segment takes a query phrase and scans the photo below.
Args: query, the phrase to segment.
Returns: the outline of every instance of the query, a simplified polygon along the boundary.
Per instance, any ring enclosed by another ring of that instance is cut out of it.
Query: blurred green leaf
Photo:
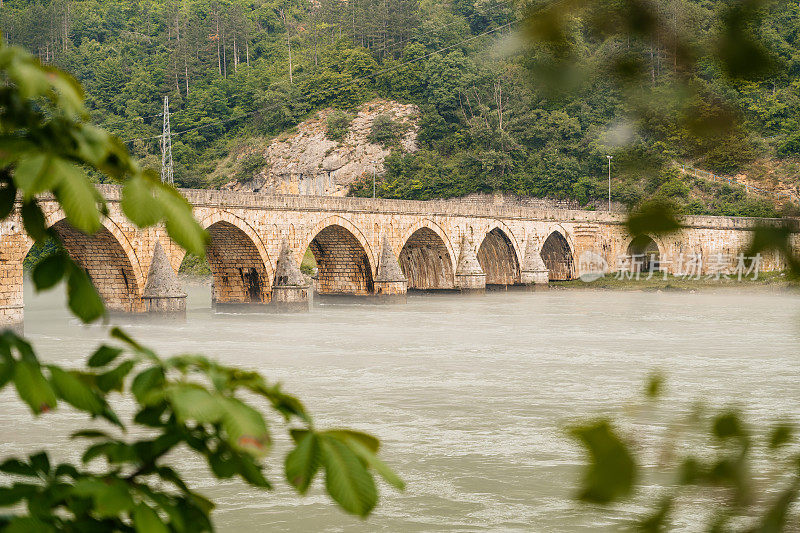
[[[156,512],[146,504],[140,503],[134,509],[132,516],[135,529],[137,533],[168,533],[170,530],[161,520]]]
[[[348,446],[338,439],[324,435],[320,437],[322,463],[325,469],[325,481],[328,492],[335,501],[347,512],[364,517],[368,515],[374,507],[377,501],[377,491],[373,480],[362,461]]]
[[[14,373],[15,361],[12,359],[5,361],[0,361],[0,390],[9,382],[13,379]]]
[[[57,401],[55,393],[50,385],[44,377],[38,364],[25,360],[16,362],[14,380],[15,386],[20,397],[31,408],[34,413],[38,414],[52,410],[56,407]]]
[[[58,98],[58,103],[61,109],[73,118],[77,118],[85,113],[83,104],[84,96],[83,90],[79,82],[72,76],[53,67],[48,66],[44,66],[44,68],[47,78]]]
[[[24,99],[33,99],[39,97],[45,96],[51,87],[46,71],[31,57],[24,57],[20,55],[15,60],[6,65],[6,71],[8,76],[15,84]]]
[[[589,454],[590,462],[578,497],[584,501],[603,504],[611,503],[631,494],[637,473],[637,468],[632,455],[627,445],[618,437],[606,420],[601,420],[584,426],[574,427],[570,432],[573,437],[584,445]]]
[[[753,34],[751,27],[758,22],[762,15],[760,9],[762,0],[735,0],[727,3],[722,14],[722,30],[717,38],[716,49],[716,54],[729,77],[736,79],[754,79],[771,73],[776,65],[773,58],[767,49]]]
[[[86,478],[78,481],[72,489],[72,491],[75,495],[92,498],[94,502],[94,510],[97,515],[101,517],[114,517],[124,512],[129,511],[134,507],[134,502],[130,494],[126,483],[119,479],[111,478],[104,480],[93,478]]]
[[[122,392],[125,378],[135,366],[135,362],[131,360],[126,360],[115,368],[97,376],[96,381],[97,387],[104,392],[108,392],[114,390]]]
[[[34,469],[41,474],[45,475],[49,475],[51,470],[50,463],[49,459],[46,453],[40,452],[29,456],[29,462]]]
[[[226,433],[231,446],[240,451],[246,452],[257,457],[265,455],[269,449],[270,441],[269,434],[263,416],[256,410],[235,398],[226,398],[219,403],[223,407],[222,426]]]
[[[716,437],[720,439],[725,439],[733,437],[744,437],[746,434],[741,422],[739,413],[731,411],[720,414],[713,420],[713,432]]]
[[[76,408],[94,414],[100,414],[105,407],[105,402],[88,386],[76,375],[72,372],[67,372],[56,366],[51,365],[48,368],[50,372],[51,381],[59,397]]]
[[[19,475],[29,477],[36,477],[38,472],[30,465],[19,460],[19,459],[12,458],[0,463],[0,471],[8,474]]]
[[[102,367],[107,365],[114,361],[117,357],[123,353],[123,350],[119,348],[106,345],[102,345],[91,356],[88,361],[88,366],[93,368]]]
[[[157,188],[156,197],[160,205],[165,218],[167,231],[172,239],[189,252],[199,257],[205,256],[205,248],[207,240],[207,234],[193,217],[190,204],[178,191],[164,184]]]
[[[797,525],[797,517],[794,515],[794,520],[790,521],[790,511],[797,499],[798,493],[798,484],[796,481],[794,485],[780,493],[774,502],[768,509],[758,527],[754,529],[754,533],[780,533],[791,530],[786,527],[791,524]]]
[[[359,443],[372,453],[376,453],[379,451],[380,441],[376,438],[365,433],[346,429],[334,429],[330,430],[326,430],[324,434],[332,436],[341,440],[351,440]]]
[[[5,180],[0,180],[0,219],[4,219],[8,217],[13,210],[17,194],[17,189],[12,180],[3,179]]]
[[[54,158],[47,154],[38,154],[21,158],[16,165],[14,172],[14,180],[16,187],[22,191],[24,200],[29,200],[37,194],[48,191],[59,184],[62,178],[54,162]]]
[[[26,233],[32,238],[37,241],[44,240],[48,237],[44,214],[35,199],[23,202],[21,209],[21,213],[23,218],[23,223]]]
[[[12,519],[8,526],[3,529],[3,533],[50,533],[56,531],[52,526],[44,522],[37,517],[33,516],[17,516]]]
[[[105,308],[102,300],[91,281],[86,271],[78,265],[73,265],[70,270],[67,284],[68,306],[76,316],[86,323],[92,322],[105,314]]]
[[[372,469],[380,475],[388,483],[399,490],[405,490],[405,483],[382,461],[376,455],[377,451],[377,447],[369,448],[365,445],[363,440],[344,433],[339,432],[332,435],[333,437],[343,441]],[[328,431],[324,434],[331,435]]]
[[[101,228],[100,211],[97,206],[102,199],[95,188],[89,181],[84,171],[73,164],[64,160],[55,158],[51,166],[53,172],[57,172],[61,178],[59,183],[54,192],[66,215],[67,219],[72,226],[88,234],[93,234]]]
[[[122,191],[121,205],[125,215],[139,227],[147,227],[157,223],[162,216],[161,205],[155,198],[153,192],[146,179],[142,176],[138,175],[126,181]]]
[[[295,448],[287,455],[285,462],[285,472],[288,482],[296,488],[300,494],[305,494],[309,487],[321,464],[321,450],[318,436],[313,431],[308,431],[298,438]]]
[[[80,430],[70,435],[70,439],[83,438],[91,439],[92,438],[100,438],[109,439],[110,435],[102,431],[96,430]]]
[[[770,450],[775,450],[789,443],[793,439],[794,428],[791,424],[785,423],[780,423],[773,427],[770,432],[768,439],[768,445]]]
[[[150,405],[156,401],[160,401],[163,396],[162,388],[165,383],[165,375],[162,367],[152,367],[140,373],[135,377],[131,386],[131,390],[140,405]]]
[[[664,235],[679,231],[682,227],[674,208],[671,204],[660,201],[652,201],[644,204],[630,214],[626,223],[626,227],[631,236],[636,237],[643,235]]]
[[[183,423],[192,420],[202,423],[217,423],[222,419],[224,411],[223,399],[213,395],[200,386],[187,384],[175,384],[168,389],[167,395],[179,421]]]
[[[660,533],[669,530],[669,515],[673,507],[673,498],[667,497],[662,499],[655,510],[638,524],[636,530],[645,533]]]
[[[659,372],[653,372],[648,378],[646,386],[646,396],[651,399],[658,398],[662,394],[664,385],[664,376]]]
[[[21,500],[35,496],[38,491],[38,487],[36,485],[20,483],[16,483],[10,487],[0,487],[0,507],[10,507],[21,501]]]
[[[33,269],[32,278],[34,285],[38,291],[46,290],[54,286],[62,280],[66,273],[70,262],[69,257],[60,251],[46,257],[38,262]]]

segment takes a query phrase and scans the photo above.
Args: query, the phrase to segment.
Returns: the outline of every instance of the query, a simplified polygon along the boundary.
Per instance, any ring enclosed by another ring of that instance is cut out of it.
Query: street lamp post
[[[372,161],[373,165],[372,171],[373,183],[373,199],[377,198],[376,197],[376,165],[377,161]]]
[[[608,155],[607,154],[608,162],[608,210],[610,213],[611,209],[611,161],[613,157],[614,156]]]

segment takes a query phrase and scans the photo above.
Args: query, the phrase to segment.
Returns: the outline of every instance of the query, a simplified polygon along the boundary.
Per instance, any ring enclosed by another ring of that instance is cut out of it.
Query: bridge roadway
[[[195,217],[211,235],[207,256],[213,276],[213,301],[217,304],[240,303],[307,306],[307,282],[297,268],[309,247],[319,266],[314,288],[319,294],[400,297],[408,290],[483,290],[486,285],[508,286],[533,284],[574,278],[587,261],[607,272],[619,270],[619,257],[658,255],[659,268],[674,273],[697,267],[702,274],[720,268],[721,258],[731,270],[759,220],[733,217],[690,216],[685,219],[686,229],[670,237],[634,240],[625,231],[622,214],[574,210],[535,208],[454,200],[414,201],[341,197],[279,196],[216,190],[181,190],[193,207]],[[110,310],[131,312],[179,309],[183,301],[174,276],[186,254],[168,238],[162,228],[137,229],[123,216],[119,203],[120,187],[100,185],[110,210],[101,230],[91,237],[69,227],[55,201],[42,200],[47,222],[58,232],[70,254],[86,268]],[[32,244],[17,214],[0,224],[0,323],[11,324],[23,321],[23,261]],[[783,259],[773,254],[762,257],[761,270],[783,269]]]

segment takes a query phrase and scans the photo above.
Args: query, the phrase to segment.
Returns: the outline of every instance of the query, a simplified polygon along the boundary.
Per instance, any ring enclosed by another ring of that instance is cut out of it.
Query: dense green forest
[[[630,102],[601,76],[586,80],[581,89],[564,98],[554,98],[536,85],[533,64],[539,51],[524,38],[524,19],[531,7],[498,0],[49,0],[6,0],[0,4],[0,21],[5,41],[31,49],[42,61],[67,69],[84,84],[93,120],[126,140],[134,155],[150,166],[159,167],[163,97],[169,94],[176,184],[192,187],[218,187],[209,177],[220,159],[250,139],[276,136],[323,107],[347,109],[377,96],[420,105],[419,151],[411,154],[394,151],[378,191],[382,196],[425,199],[499,190],[522,195],[574,198],[585,204],[606,197],[606,155],[613,154],[622,167],[630,152],[661,161],[682,161],[718,173],[778,174],[782,180],[795,183],[800,175],[800,9],[797,2],[766,2],[764,16],[754,30],[773,52],[778,67],[757,81],[732,82],[710,65],[692,81],[703,90],[732,102],[739,123],[733,131],[710,146],[699,143],[679,124],[661,123],[642,130],[625,131]],[[682,205],[686,212],[761,216],[777,214],[774,202],[748,196],[742,187],[688,178],[667,167],[657,172],[615,173],[613,197],[630,206],[652,197],[667,197]],[[700,42],[716,31],[726,0],[665,0],[655,3],[675,26],[684,28]],[[668,43],[634,51],[646,66],[648,83],[656,90],[675,74]],[[596,62],[626,43],[610,43],[583,33],[577,20],[574,31],[585,64]],[[624,152],[613,140],[621,135],[626,137]],[[355,187],[352,194],[367,194],[366,188]]]

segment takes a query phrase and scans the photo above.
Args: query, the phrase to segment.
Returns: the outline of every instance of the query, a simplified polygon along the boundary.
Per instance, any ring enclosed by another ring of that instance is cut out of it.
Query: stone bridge
[[[210,235],[207,257],[213,274],[213,301],[218,304],[243,303],[308,307],[308,281],[297,268],[309,247],[319,268],[313,287],[320,295],[403,296],[407,289],[479,291],[488,286],[508,287],[575,278],[580,263],[587,261],[607,272],[619,270],[619,256],[643,257],[632,268],[685,273],[690,257],[697,272],[718,270],[721,257],[727,270],[735,268],[736,256],[748,244],[756,219],[724,217],[686,217],[686,229],[666,238],[641,238],[634,241],[624,230],[622,214],[573,210],[533,208],[504,205],[500,202],[472,203],[455,200],[419,201],[303,196],[275,196],[211,190],[183,190],[197,219]],[[87,270],[110,310],[129,312],[178,309],[183,296],[174,276],[186,254],[159,227],[139,230],[123,216],[119,203],[120,189],[115,186],[99,186],[111,211],[97,234],[90,237],[70,227],[54,201],[42,200],[47,222],[58,232],[70,254]],[[32,244],[16,214],[2,223],[0,230],[0,320],[7,325],[23,321],[23,261]],[[772,254],[762,258],[761,270],[783,269],[783,259]]]

